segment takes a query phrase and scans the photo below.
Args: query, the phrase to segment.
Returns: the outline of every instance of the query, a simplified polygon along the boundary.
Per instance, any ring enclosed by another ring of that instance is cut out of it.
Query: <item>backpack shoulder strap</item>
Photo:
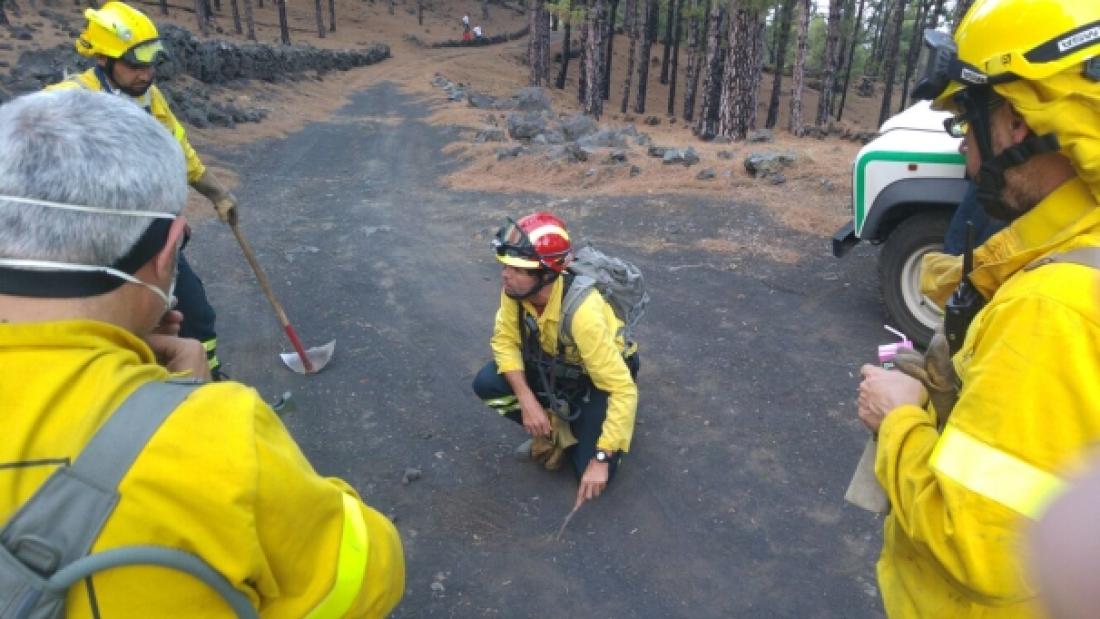
[[[202,383],[158,382],[147,383],[138,388],[112,415],[93,437],[71,467],[73,471],[104,488],[116,487],[151,438],[171,413]]]
[[[42,575],[47,575],[87,553],[119,500],[117,486],[152,436],[170,414],[199,384],[152,382],[141,386],[123,402],[85,447],[73,465],[56,470],[41,487],[12,517],[0,531],[0,545],[26,565]]]
[[[573,342],[571,327],[573,318],[577,310],[587,297],[595,288],[596,282],[594,278],[584,275],[575,275],[571,285],[564,295],[561,306],[561,317],[559,329],[559,344],[564,346],[564,342]]]

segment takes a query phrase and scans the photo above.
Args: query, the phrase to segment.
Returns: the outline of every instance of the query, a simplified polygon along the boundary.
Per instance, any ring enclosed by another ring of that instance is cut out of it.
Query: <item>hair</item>
[[[187,190],[186,168],[180,144],[154,117],[135,104],[117,96],[81,89],[73,89],[34,93],[14,99],[0,107],[0,195],[111,209],[160,212],[178,215],[186,204]],[[154,220],[150,218],[82,212],[9,201],[0,197],[0,257],[44,260],[108,266],[127,254]]]

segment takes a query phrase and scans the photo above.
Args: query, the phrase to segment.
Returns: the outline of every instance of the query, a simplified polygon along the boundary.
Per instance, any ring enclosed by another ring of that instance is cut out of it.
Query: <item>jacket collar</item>
[[[975,251],[975,267],[970,276],[971,281],[987,299],[1013,274],[1038,258],[1081,245],[1073,239],[1087,232],[1100,232],[1100,211],[1085,182],[1076,176],[1060,186],[1035,207],[988,240]]]

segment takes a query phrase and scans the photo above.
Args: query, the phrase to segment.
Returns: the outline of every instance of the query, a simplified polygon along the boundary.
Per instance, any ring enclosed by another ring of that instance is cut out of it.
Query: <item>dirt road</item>
[[[256,386],[268,399],[290,388],[300,408],[286,422],[320,472],[351,480],[368,502],[393,517],[403,536],[408,564],[407,592],[396,617],[881,617],[874,576],[881,522],[844,504],[842,494],[865,437],[854,417],[855,371],[885,338],[868,249],[838,262],[828,254],[827,239],[789,231],[758,207],[736,201],[658,196],[555,200],[543,196],[446,192],[437,182],[455,164],[440,152],[455,132],[424,124],[427,107],[385,82],[359,95],[335,117],[282,139],[217,154],[240,174],[243,224],[302,338],[315,345],[337,337],[337,356],[328,370],[312,379],[294,376],[279,366],[275,353],[288,348],[229,232],[212,220],[201,222],[189,253],[219,310],[221,353],[233,377]],[[489,355],[488,340],[498,296],[498,274],[487,240],[506,215],[518,215],[549,205],[596,246],[636,262],[647,275],[653,301],[642,328],[639,423],[631,453],[609,493],[580,510],[559,544],[551,540],[575,497],[572,473],[546,473],[511,455],[524,434],[479,404],[468,385]],[[407,467],[423,471],[420,480],[402,484]],[[768,247],[786,248],[784,262],[771,259]]]

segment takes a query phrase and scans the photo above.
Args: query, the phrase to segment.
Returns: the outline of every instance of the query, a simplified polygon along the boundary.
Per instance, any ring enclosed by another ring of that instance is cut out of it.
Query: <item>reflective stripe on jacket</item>
[[[188,183],[194,182],[204,173],[205,167],[190,143],[182,125],[173,114],[163,94],[156,85],[152,85],[143,97],[135,98],[119,92],[111,93],[129,100],[150,112],[178,141],[186,158]],[[64,81],[46,87],[47,90],[82,87],[90,90],[103,91],[103,86],[94,67]]]
[[[361,502],[346,482],[317,475],[277,417],[254,390],[233,382],[211,383],[197,390],[163,423],[119,485],[121,498],[92,551],[150,542],[197,554],[253,600],[264,618],[341,617],[382,617],[400,601],[404,586],[404,561],[399,536],[389,520]],[[0,391],[3,395],[3,438],[0,449],[0,522],[5,521],[62,463],[73,460],[110,413],[140,384],[168,376],[145,344],[127,331],[101,322],[61,321],[40,323],[0,324]],[[176,616],[185,617],[230,617],[229,609],[214,592],[187,574],[143,566],[100,572],[93,577],[96,603],[102,617]],[[93,616],[86,586],[75,586],[69,591],[67,618]]]
[[[609,394],[607,414],[597,446],[606,450],[625,452],[629,450],[633,432],[637,402],[637,387],[623,358],[624,342],[621,334],[623,325],[612,309],[599,293],[594,291],[586,297],[574,314],[571,327],[574,344],[565,346],[565,354],[567,362],[583,365],[596,388]],[[519,331],[517,302],[502,292],[500,306],[497,313],[491,345],[499,373],[524,369]],[[560,277],[553,282],[550,297],[541,315],[537,314],[533,305],[524,300],[523,308],[526,313],[537,318],[542,348],[548,355],[558,354],[558,334],[561,317],[564,280]]]
[[[1062,485],[1061,478],[1100,436],[1100,270],[1062,262],[1024,271],[1024,267],[1041,257],[1079,247],[1100,246],[1100,210],[1080,179],[1063,184],[1039,205],[992,238],[976,254],[971,280],[990,302],[978,313],[954,362],[963,387],[943,436],[936,431],[933,413],[909,405],[890,412],[880,429],[875,470],[893,505],[884,525],[884,549],[877,568],[886,610],[890,617],[1036,617],[1039,613],[1022,562],[1021,526],[1038,515]]]

